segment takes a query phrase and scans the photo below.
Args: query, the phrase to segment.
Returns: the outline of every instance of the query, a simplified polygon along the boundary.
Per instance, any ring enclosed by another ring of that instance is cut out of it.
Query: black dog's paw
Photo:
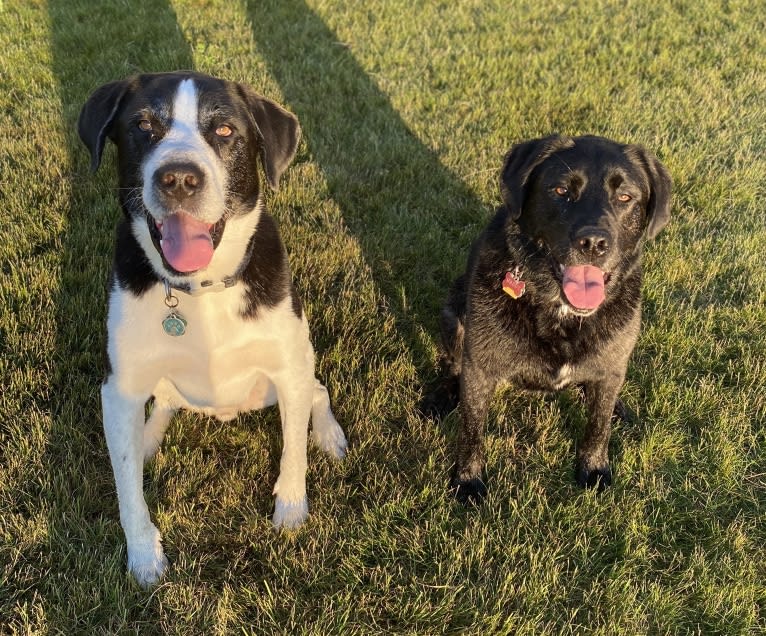
[[[636,418],[634,413],[626,407],[622,400],[617,399],[613,410],[612,421],[620,421],[626,424],[631,424],[635,422]]]
[[[477,505],[481,504],[487,494],[487,488],[481,479],[477,477],[469,480],[461,480],[453,478],[451,484],[452,493],[456,500],[464,506]]]
[[[596,488],[599,493],[612,484],[612,477],[611,470],[608,464],[600,468],[590,469],[581,464],[577,466],[576,477],[577,483],[583,488],[591,489]]]
[[[427,390],[425,395],[418,405],[418,409],[421,415],[435,419],[442,420],[457,407],[459,400],[459,376],[451,376],[439,380],[430,386]]]

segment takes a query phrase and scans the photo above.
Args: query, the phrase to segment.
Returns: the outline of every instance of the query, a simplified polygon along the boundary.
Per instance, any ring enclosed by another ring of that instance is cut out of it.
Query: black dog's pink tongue
[[[196,219],[189,215],[181,212],[167,217],[158,226],[162,236],[160,243],[163,255],[169,264],[176,270],[180,272],[189,272],[205,268],[210,262],[214,253],[213,244],[210,232],[212,225]]]
[[[604,288],[604,272],[597,267],[589,265],[565,267],[563,275],[563,291],[570,304],[579,309],[595,309],[602,303],[605,297]]]

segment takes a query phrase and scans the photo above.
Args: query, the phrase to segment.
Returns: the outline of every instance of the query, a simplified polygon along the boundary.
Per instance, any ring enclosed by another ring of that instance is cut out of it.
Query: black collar
[[[171,289],[179,291],[191,296],[199,296],[209,292],[220,292],[235,285],[238,280],[238,276],[229,276],[220,281],[216,282],[208,280],[193,284],[187,283],[178,285],[170,283],[167,279],[162,279],[167,289]]]

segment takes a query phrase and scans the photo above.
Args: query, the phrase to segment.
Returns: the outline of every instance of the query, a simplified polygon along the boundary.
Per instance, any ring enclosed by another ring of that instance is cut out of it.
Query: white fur
[[[567,386],[571,383],[573,375],[573,367],[568,364],[564,364],[559,370],[556,377],[553,382],[554,382],[554,389],[559,390]]]
[[[346,438],[331,411],[327,391],[314,376],[314,354],[305,317],[296,318],[289,295],[275,307],[259,306],[256,319],[242,319],[247,293],[242,281],[221,291],[192,296],[174,290],[178,303],[176,311],[187,320],[186,334],[176,337],[165,334],[161,322],[169,315],[163,284],[155,285],[139,297],[115,283],[110,291],[107,346],[112,371],[101,390],[105,433],[116,482],[121,522],[127,541],[129,569],[143,587],[155,583],[167,566],[159,531],[152,523],[142,490],[142,463],[157,452],[174,412],[183,407],[226,421],[241,413],[278,403],[282,423],[283,447],[279,475],[273,490],[276,496],[273,523],[276,528],[295,528],[308,517],[305,479],[309,417],[313,423],[312,441],[334,458],[345,456]],[[250,214],[229,219],[220,243],[207,269],[189,276],[173,277],[166,272],[151,239],[144,219],[132,222],[132,230],[154,269],[173,284],[190,283],[197,286],[202,280],[219,281],[235,273],[263,211],[260,203]],[[168,153],[183,152],[185,147],[195,158],[212,153],[196,128],[196,94],[192,81],[184,81],[177,92],[174,114],[178,117],[167,142],[160,143],[144,169],[145,174]],[[144,423],[144,408],[152,395],[155,403],[150,417]],[[215,161],[210,173],[215,176]]]

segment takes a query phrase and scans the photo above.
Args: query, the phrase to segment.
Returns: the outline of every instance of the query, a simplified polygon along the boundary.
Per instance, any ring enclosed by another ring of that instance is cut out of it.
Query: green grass
[[[766,284],[763,188],[766,160],[766,20],[761,3],[740,1],[449,2],[289,0],[173,1],[6,0],[0,4],[0,492],[0,633],[595,634],[750,634],[766,632]],[[145,481],[147,499],[173,565],[159,587],[146,594],[125,574],[126,555],[100,419],[98,388],[102,377],[106,282],[118,209],[112,147],[95,177],[73,128],[80,107],[93,88],[132,72],[193,68],[250,83],[296,112],[305,132],[299,155],[269,205],[280,224],[311,323],[320,377],[326,382],[352,448],[342,465],[310,450],[310,521],[296,533],[275,534],[269,521],[280,446],[276,410],[241,417],[227,426],[189,414],[177,417]],[[601,134],[646,145],[666,163],[675,180],[673,221],[646,253],[644,324],[622,395],[639,420],[616,428],[611,450],[616,484],[602,495],[578,490],[573,481],[574,446],[585,419],[576,398],[501,393],[494,403],[487,438],[489,499],[480,510],[462,510],[445,493],[458,417],[438,424],[415,415],[422,386],[436,377],[438,311],[448,285],[498,200],[497,176],[503,155],[513,141],[554,132]]]

